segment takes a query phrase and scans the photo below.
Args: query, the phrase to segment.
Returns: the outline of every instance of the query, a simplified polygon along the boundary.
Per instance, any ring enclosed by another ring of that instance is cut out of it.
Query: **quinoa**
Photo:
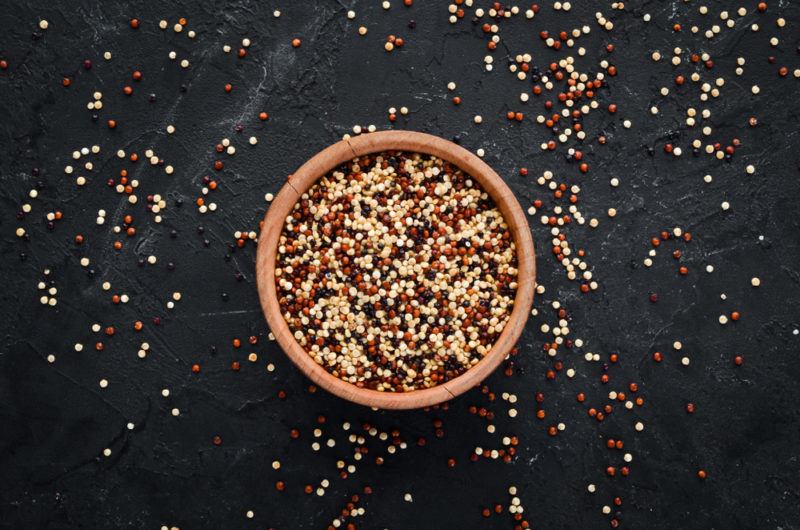
[[[302,195],[285,221],[276,258],[276,284],[281,311],[296,341],[329,373],[356,386],[380,391],[401,392],[432,387],[459,376],[488,354],[510,317],[517,285],[517,258],[511,231],[492,199],[473,178],[443,159],[416,153],[388,152],[358,158],[327,173]]]

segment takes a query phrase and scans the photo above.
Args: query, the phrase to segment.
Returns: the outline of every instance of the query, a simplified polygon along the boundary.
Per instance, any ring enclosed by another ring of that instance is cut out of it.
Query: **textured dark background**
[[[509,514],[481,517],[482,507],[509,501],[507,487],[515,484],[533,528],[606,528],[610,520],[600,509],[618,495],[624,503],[614,511],[626,528],[800,528],[797,328],[800,324],[798,80],[777,76],[777,66],[799,67],[797,2],[772,2],[763,15],[747,0],[748,15],[710,42],[687,29],[719,23],[718,12],[740,4],[708,2],[712,14],[701,17],[696,3],[629,1],[624,11],[612,11],[609,2],[577,2],[570,13],[556,12],[547,4],[532,22],[521,15],[502,24],[494,72],[484,72],[485,36],[466,18],[455,26],[448,23],[447,3],[417,0],[409,10],[398,0],[385,12],[377,1],[261,2],[42,2],[5,0],[0,11],[0,57],[10,63],[0,74],[0,306],[0,526],[18,528],[325,528],[350,496],[369,484],[376,492],[360,501],[367,513],[354,521],[362,528],[513,528]],[[387,108],[410,108],[393,126],[458,138],[504,176],[526,209],[533,198],[553,199],[535,180],[545,169],[582,188],[580,209],[601,222],[596,230],[574,225],[567,229],[573,247],[583,247],[600,289],[584,296],[551,257],[549,230],[531,218],[544,294],[538,297],[511,378],[499,371],[487,381],[493,391],[517,393],[519,416],[511,420],[500,397],[495,402],[497,436],[467,406],[489,404],[477,389],[451,402],[449,410],[377,413],[307,389],[308,383],[269,340],[254,287],[254,244],[231,251],[234,230],[255,230],[266,209],[264,192],[276,192],[296,166],[358,124],[388,128]],[[537,33],[585,26],[593,30],[578,42],[588,50],[577,65],[594,73],[605,57],[620,71],[597,98],[620,106],[616,116],[597,111],[586,119],[588,175],[563,155],[539,150],[550,134],[533,121],[544,98],[518,103],[518,93],[531,87],[506,70],[507,57],[529,51],[540,68],[569,53],[546,49]],[[353,460],[342,422],[400,431],[409,448],[374,464],[385,443],[370,438],[371,451],[347,480],[337,477],[336,460]],[[571,335],[587,342],[558,356],[577,376],[544,379],[553,362],[542,349],[541,323],[554,323],[552,300],[569,309]],[[743,141],[729,162],[691,153],[684,117],[687,106],[712,109],[713,141]],[[141,182],[139,197],[157,192],[170,198],[161,226],[104,184],[126,166]],[[200,216],[193,203],[217,156],[212,147],[225,136],[239,149],[218,175],[217,213]],[[702,106],[696,84],[674,89],[671,49],[683,48],[682,73],[726,78],[721,97]],[[584,411],[636,381],[646,405],[613,414],[600,425]],[[73,150],[96,144],[104,148],[83,190],[62,172]],[[652,269],[641,266],[652,236],[678,225],[693,232],[693,242],[660,250]],[[521,439],[514,462],[468,460],[475,447],[499,447],[501,434]],[[605,449],[606,437],[622,438],[633,457],[630,477],[605,477],[607,465],[622,465],[622,452]],[[141,153],[151,146],[176,172],[118,160],[118,148]],[[112,228],[127,212],[135,216],[138,235],[114,252]],[[41,306],[37,286],[46,267],[59,291],[57,308]],[[602,364],[583,361],[585,351],[621,356],[601,385]],[[707,51],[716,63],[712,72],[686,63],[686,53]],[[244,36],[254,41],[245,60],[221,52],[225,42],[236,48]],[[387,55],[381,41],[391,32],[407,39],[405,49]],[[690,274],[680,278],[669,252],[682,247]],[[101,89],[105,106],[94,123],[85,104]],[[157,29],[160,18],[174,24],[181,15],[190,21],[182,34]],[[310,448],[319,413],[327,417],[319,453]],[[117,326],[115,337],[95,336],[89,328],[93,322]],[[683,368],[670,344],[681,340],[693,363]],[[536,390],[545,393],[546,421],[534,419]],[[323,498],[301,492],[325,478],[332,482]],[[616,23],[608,34],[594,21],[598,9]],[[49,231],[43,215],[61,209],[66,217]],[[446,82],[455,81],[464,104],[453,107]],[[741,321],[721,327],[718,314],[741,311]],[[669,138],[684,149],[681,158],[662,153]],[[170,49],[193,64],[185,71],[167,57]],[[506,110],[525,110],[525,122],[508,123]],[[173,312],[164,307],[173,290],[184,293]],[[152,345],[146,361],[135,356],[142,340]],[[131,295],[127,306],[110,303],[114,292]],[[14,217],[24,201],[34,209],[23,221]],[[747,58],[744,76],[733,74],[738,55]],[[444,420],[444,439],[435,438],[432,421]],[[547,425],[566,423],[558,437],[547,436]],[[100,208],[109,211],[105,226],[93,224]],[[154,267],[136,264],[151,253],[160,259]],[[13,236],[19,225],[31,234],[28,241]],[[94,277],[77,263],[90,256]],[[656,48],[666,57],[657,64],[648,59]],[[655,349],[666,355],[661,365],[650,360]],[[129,80],[135,68],[145,75],[139,84]],[[77,232],[88,238],[81,248],[72,243]],[[134,15],[143,23],[135,32],[127,24]],[[131,330],[135,319],[146,322],[141,334]],[[294,36],[304,38],[300,50],[289,47]],[[133,97],[121,95],[124,84],[135,86]],[[33,186],[40,186],[39,199],[26,199]],[[365,39],[355,33],[360,24],[370,27]],[[251,133],[260,138],[256,148],[245,144]],[[41,17],[51,22],[46,33],[37,28]],[[694,416],[684,412],[689,400],[698,406]],[[261,109],[271,114],[264,124],[255,118]],[[110,117],[120,123],[114,132],[104,126]],[[601,131],[609,138],[605,147],[594,141]],[[230,345],[235,336],[246,342],[238,351]],[[759,290],[749,286],[753,275],[763,280]],[[662,85],[672,88],[666,99],[656,93]],[[286,492],[275,491],[275,480],[285,480]],[[574,400],[581,390],[588,395],[584,406]],[[202,363],[202,374],[192,375],[191,364]],[[777,29],[776,17],[786,17],[787,28]]]

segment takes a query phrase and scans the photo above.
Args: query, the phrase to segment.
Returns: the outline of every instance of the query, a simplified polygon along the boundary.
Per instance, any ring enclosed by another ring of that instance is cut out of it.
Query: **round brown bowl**
[[[419,408],[444,402],[481,383],[504,359],[520,337],[533,301],[535,282],[535,260],[534,247],[526,217],[510,189],[490,167],[474,154],[451,142],[432,135],[410,131],[384,131],[371,133],[340,141],[324,149],[301,166],[287,181],[269,208],[258,241],[256,269],[259,296],[264,315],[277,341],[294,364],[318,386],[344,399],[367,406],[386,409],[408,409]],[[474,366],[458,377],[430,388],[401,393],[378,391],[359,387],[333,376],[314,360],[295,339],[282,315],[277,296],[275,281],[275,267],[278,243],[285,221],[297,201],[320,177],[341,164],[363,155],[391,150],[425,153],[449,161],[477,180],[498,206],[511,230],[515,242],[518,264],[518,285],[512,313],[504,329],[486,356]]]

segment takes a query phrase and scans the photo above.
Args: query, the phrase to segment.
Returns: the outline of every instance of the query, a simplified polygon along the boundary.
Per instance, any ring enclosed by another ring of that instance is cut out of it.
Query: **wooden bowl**
[[[344,399],[371,407],[386,409],[408,409],[419,408],[444,402],[481,383],[504,359],[520,337],[533,301],[535,282],[535,258],[533,242],[525,215],[510,189],[494,171],[478,157],[460,146],[438,137],[413,131],[384,131],[366,134],[340,141],[324,149],[301,166],[287,181],[269,208],[258,241],[256,272],[260,302],[267,321],[277,341],[294,364],[318,386]],[[511,230],[515,242],[518,264],[518,285],[512,312],[504,329],[486,356],[474,366],[458,377],[433,387],[404,393],[384,392],[359,387],[333,376],[314,360],[294,338],[280,311],[275,282],[275,267],[278,243],[286,218],[300,197],[322,176],[341,164],[363,155],[389,150],[424,153],[449,161],[477,180],[499,208]]]

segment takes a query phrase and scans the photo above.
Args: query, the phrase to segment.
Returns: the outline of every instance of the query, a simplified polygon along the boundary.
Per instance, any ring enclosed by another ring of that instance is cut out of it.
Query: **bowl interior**
[[[276,339],[289,358],[317,385],[342,398],[371,407],[390,409],[408,409],[424,407],[447,401],[478,384],[499,365],[519,339],[530,311],[535,285],[535,259],[533,242],[525,215],[510,189],[494,171],[478,157],[460,146],[438,137],[413,131],[382,131],[359,136],[335,143],[313,157],[291,175],[271,205],[265,217],[258,243],[256,269],[259,297],[265,317]],[[275,266],[278,242],[286,218],[302,194],[331,169],[360,156],[390,150],[425,153],[446,160],[474,178],[493,199],[509,226],[515,242],[518,265],[518,284],[512,312],[504,329],[490,350],[481,361],[458,377],[430,388],[401,393],[379,391],[357,387],[330,374],[311,357],[294,338],[280,311],[275,284]]]

